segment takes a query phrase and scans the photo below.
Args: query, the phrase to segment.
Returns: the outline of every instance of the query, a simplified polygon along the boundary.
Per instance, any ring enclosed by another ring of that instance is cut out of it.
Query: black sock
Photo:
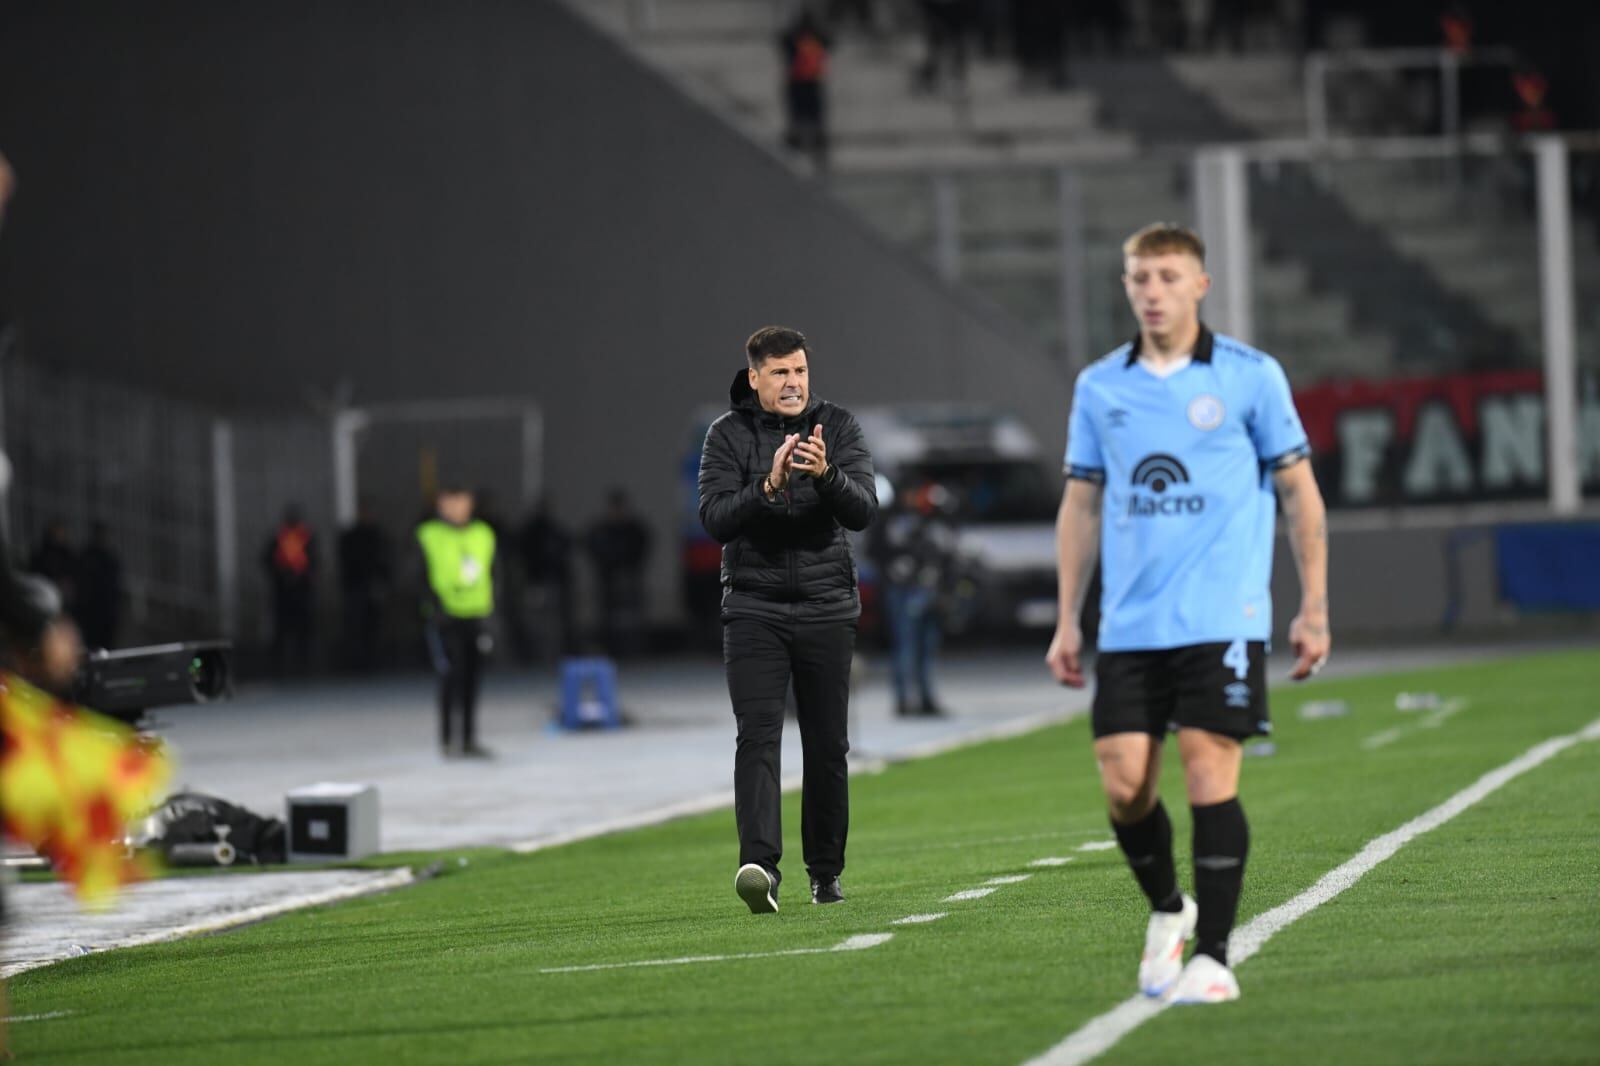
[[[1112,827],[1133,874],[1155,910],[1174,913],[1181,910],[1182,898],[1177,886],[1172,851],[1172,826],[1159,799],[1152,810],[1140,821],[1124,825],[1112,820]]]
[[[1227,943],[1235,921],[1249,843],[1248,825],[1242,808],[1236,798],[1218,804],[1192,807],[1196,896],[1199,907],[1195,953],[1208,955],[1223,964],[1227,965]]]

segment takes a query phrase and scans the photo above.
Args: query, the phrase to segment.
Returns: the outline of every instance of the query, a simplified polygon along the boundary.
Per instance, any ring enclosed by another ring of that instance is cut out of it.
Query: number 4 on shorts
[[[1247,642],[1241,639],[1233,641],[1228,647],[1223,656],[1222,661],[1224,666],[1232,669],[1237,679],[1243,680],[1247,678],[1249,670],[1249,659]]]

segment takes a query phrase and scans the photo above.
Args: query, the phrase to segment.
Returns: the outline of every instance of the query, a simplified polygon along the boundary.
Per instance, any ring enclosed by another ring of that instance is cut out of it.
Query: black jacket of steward
[[[877,514],[877,498],[872,462],[856,420],[845,409],[814,397],[802,415],[788,418],[763,410],[741,369],[730,388],[731,410],[712,423],[704,444],[698,483],[700,520],[708,533],[723,545],[721,573],[723,618],[754,617],[798,623],[843,622],[859,617],[860,603],[855,564],[846,531],[867,529]],[[770,472],[774,455],[788,433],[808,434],[820,422],[831,470],[824,480],[794,473],[785,491],[769,502],[762,491],[762,481]]]

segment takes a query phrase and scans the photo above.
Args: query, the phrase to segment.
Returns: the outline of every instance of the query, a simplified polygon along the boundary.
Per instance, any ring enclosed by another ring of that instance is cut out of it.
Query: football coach
[[[780,752],[787,696],[793,681],[804,760],[801,832],[813,903],[840,903],[848,824],[847,727],[851,664],[861,603],[848,531],[865,530],[877,515],[874,470],[858,424],[846,409],[817,398],[810,389],[808,340],[796,330],[771,325],[755,332],[746,343],[747,366],[736,374],[730,390],[730,410],[712,423],[704,444],[698,483],[699,513],[704,529],[723,546],[721,572],[725,670],[737,727],[734,779],[736,824],[741,848],[735,889],[754,914],[777,912],[781,852]]]

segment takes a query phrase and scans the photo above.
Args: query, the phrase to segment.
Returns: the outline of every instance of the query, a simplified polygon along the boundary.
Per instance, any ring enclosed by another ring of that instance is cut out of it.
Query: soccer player
[[[1274,497],[1283,504],[1303,599],[1287,633],[1297,659],[1291,676],[1300,681],[1322,668],[1330,649],[1325,508],[1308,460],[1309,447],[1283,371],[1274,358],[1203,326],[1198,308],[1209,287],[1201,238],[1179,225],[1156,224],[1136,232],[1124,245],[1126,294],[1139,323],[1139,335],[1081,372],[1076,382],[1066,454],[1067,483],[1057,522],[1060,616],[1046,662],[1061,684],[1083,686],[1079,613],[1097,553],[1103,556],[1101,616],[1092,718],[1095,753],[1116,839],[1153,909],[1138,977],[1142,992],[1184,1004],[1236,1000],[1240,990],[1226,958],[1248,851],[1248,825],[1237,795],[1243,740],[1270,731],[1263,664],[1272,621],[1269,586],[1275,527]],[[1180,891],[1173,863],[1170,821],[1157,793],[1164,738],[1175,730],[1192,814],[1195,900]],[[1184,966],[1183,948],[1194,937],[1195,956]]]

